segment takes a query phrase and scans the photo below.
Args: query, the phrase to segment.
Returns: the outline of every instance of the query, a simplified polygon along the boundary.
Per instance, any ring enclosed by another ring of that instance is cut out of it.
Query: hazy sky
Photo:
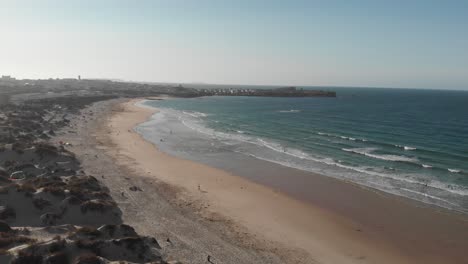
[[[314,85],[407,87],[468,89],[468,1],[410,1],[381,1],[377,0],[359,1],[306,1],[200,0],[186,1],[170,0],[165,1],[121,0],[40,0],[34,1],[14,0],[10,1],[0,0],[0,74],[9,74],[21,78],[74,77],[80,74],[85,78],[118,78],[127,80],[173,82],[194,82],[242,84]]]

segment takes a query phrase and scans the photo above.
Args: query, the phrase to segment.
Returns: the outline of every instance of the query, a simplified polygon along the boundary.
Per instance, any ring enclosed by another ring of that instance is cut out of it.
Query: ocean
[[[171,154],[229,170],[242,166],[242,162],[233,162],[241,157],[266,161],[301,170],[320,174],[434,205],[462,212],[468,213],[468,92],[406,89],[338,88],[326,88],[337,91],[337,98],[279,98],[257,97],[207,97],[188,99],[172,99],[160,101],[147,100],[143,104],[160,109],[149,121],[138,126],[135,130],[162,150]]]

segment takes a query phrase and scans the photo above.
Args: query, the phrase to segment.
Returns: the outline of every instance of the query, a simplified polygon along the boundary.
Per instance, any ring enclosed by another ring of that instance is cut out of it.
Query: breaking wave
[[[468,188],[462,185],[433,176],[441,173],[450,174],[453,179],[466,172],[456,168],[457,164],[445,166],[432,159],[427,158],[425,147],[406,145],[374,141],[372,136],[365,138],[354,133],[346,134],[336,134],[319,131],[310,132],[308,137],[301,137],[302,140],[311,141],[318,140],[309,144],[307,149],[300,145],[284,142],[266,133],[262,136],[250,127],[240,126],[229,126],[221,130],[226,121],[221,119],[216,120],[216,114],[209,114],[193,111],[181,111],[168,108],[159,108],[163,114],[176,116],[182,125],[192,130],[207,136],[213,140],[211,146],[221,146],[222,149],[239,153],[292,168],[313,172],[357,183],[362,185],[398,195],[409,197],[424,202],[433,203],[444,206],[463,207],[463,203],[468,195]],[[328,156],[311,150],[310,146],[332,150]],[[297,113],[301,110],[292,109],[276,111],[282,113]],[[461,204],[453,204],[452,202],[461,197]],[[405,167],[412,168],[414,172],[401,170]],[[217,128],[212,128],[210,124]]]
[[[405,150],[409,150],[407,151],[411,150],[415,150],[418,148],[408,146],[398,145],[398,144],[393,146],[400,148],[401,148]]]
[[[183,111],[183,113],[191,116],[197,118],[203,117],[207,117],[209,115],[201,112],[193,111]]]
[[[354,148],[350,149],[344,148],[341,150],[348,152],[359,154],[377,159],[399,162],[409,162],[414,163],[418,161],[418,160],[419,159],[410,157],[397,155],[389,154],[378,154],[372,153],[377,150],[379,149],[375,148]]]
[[[279,110],[276,112],[283,113],[297,113],[301,112],[301,110],[291,109],[289,110]]]

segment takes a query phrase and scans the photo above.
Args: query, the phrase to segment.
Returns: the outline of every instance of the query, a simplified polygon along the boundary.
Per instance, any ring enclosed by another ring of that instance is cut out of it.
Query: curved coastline
[[[249,232],[266,240],[277,242],[286,247],[299,248],[307,252],[312,259],[327,263],[331,262],[360,263],[364,260],[371,262],[386,263],[437,263],[441,261],[452,260],[449,264],[463,261],[464,255],[462,248],[467,246],[463,237],[467,230],[467,221],[465,217],[438,212],[429,208],[421,208],[386,195],[379,195],[374,192],[360,188],[351,184],[309,173],[303,175],[297,174],[298,179],[313,179],[313,187],[311,191],[317,193],[312,201],[303,202],[292,198],[272,188],[209,166],[171,156],[158,150],[157,147],[133,131],[133,127],[147,120],[156,110],[134,104],[139,100],[133,100],[122,104],[123,111],[115,113],[109,121],[109,125],[118,132],[109,135],[122,154],[134,159],[140,170],[145,170],[148,177],[153,177],[166,183],[183,189],[184,199],[202,201],[209,205],[204,210],[204,214],[217,213],[247,228]],[[441,249],[448,236],[456,247]],[[437,248],[438,252],[430,255],[426,252]],[[286,168],[284,172],[290,172],[295,169]]]
[[[324,108],[339,112],[341,104],[325,99],[316,102],[327,104],[322,107],[309,102],[315,101],[284,98],[270,98],[250,99],[238,97],[207,98],[196,99],[177,99],[158,101],[145,101],[144,105],[158,108],[158,112],[151,119],[136,127],[137,132],[143,135],[145,139],[156,144],[160,150],[169,154],[225,170],[237,175],[245,176],[245,171],[239,172],[246,157],[239,157],[242,155],[346,181],[425,203],[461,212],[468,213],[468,178],[464,177],[465,166],[462,159],[444,157],[438,152],[428,154],[424,152],[428,146],[442,146],[451,139],[440,139],[437,144],[425,144],[422,139],[413,139],[417,128],[407,132],[408,138],[400,137],[381,137],[382,128],[370,133],[369,130],[377,119],[367,122],[353,120],[353,114],[343,113],[343,117],[330,117],[315,110]],[[302,109],[304,113],[298,113],[291,116],[277,113],[277,109]],[[348,125],[335,127],[344,116],[350,120]],[[388,121],[399,127],[398,118],[394,117]],[[414,151],[403,150],[404,146],[418,147]],[[322,135],[325,130],[337,137]],[[451,172],[446,168],[461,170],[459,173]],[[358,111],[348,105],[348,112]],[[354,127],[363,127],[361,132],[355,131]],[[422,164],[429,165],[433,168],[424,168]],[[446,130],[450,132],[452,128],[448,126]],[[415,141],[403,143],[399,141]]]

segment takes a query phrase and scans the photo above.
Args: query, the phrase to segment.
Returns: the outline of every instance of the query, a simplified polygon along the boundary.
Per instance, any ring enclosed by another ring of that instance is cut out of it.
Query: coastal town
[[[120,80],[94,79],[84,79],[79,76],[75,78],[52,79],[54,78],[33,80],[31,79],[17,79],[8,75],[3,75],[0,79],[0,93],[7,91],[12,93],[35,92],[61,92],[74,91],[83,94],[91,94],[100,93],[110,95],[125,95],[132,96],[136,95],[147,96],[153,96],[162,94],[170,96],[183,97],[224,96],[246,96],[269,97],[336,97],[336,92],[332,91],[299,88],[291,86],[287,87],[267,88],[261,88],[241,87],[231,88],[227,86],[224,88],[193,88],[188,85],[164,83],[144,83],[128,82]]]
[[[198,92],[203,96],[246,96],[281,97],[336,97],[336,92],[329,91],[315,90],[308,90],[300,88],[292,87],[282,87],[274,89],[244,89],[240,88],[236,89],[235,88],[221,89],[202,89]]]

